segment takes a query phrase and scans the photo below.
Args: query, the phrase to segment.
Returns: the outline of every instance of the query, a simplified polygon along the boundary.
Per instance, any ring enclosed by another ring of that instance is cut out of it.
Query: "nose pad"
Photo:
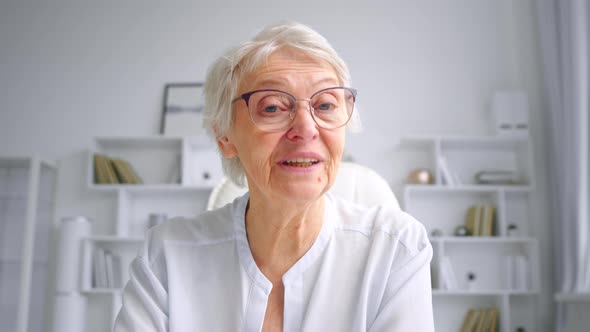
[[[297,106],[297,102],[300,101],[307,101],[308,103],[307,107],[307,111],[309,111],[311,116],[312,109],[311,108],[311,100],[309,99],[300,99],[296,100],[293,108],[290,112],[289,114],[289,118],[292,120],[294,119],[298,108]],[[312,117],[313,119],[313,116]]]

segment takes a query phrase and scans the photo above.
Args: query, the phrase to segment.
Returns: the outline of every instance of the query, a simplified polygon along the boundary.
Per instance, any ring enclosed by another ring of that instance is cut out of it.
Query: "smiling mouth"
[[[284,161],[280,164],[287,166],[298,167],[309,167],[318,163],[319,163],[319,160],[314,159],[302,158],[300,159],[290,160]]]

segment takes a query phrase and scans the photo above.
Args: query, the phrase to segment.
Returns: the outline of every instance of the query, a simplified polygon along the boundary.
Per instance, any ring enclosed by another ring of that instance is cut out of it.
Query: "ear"
[[[226,159],[230,159],[236,156],[237,156],[237,150],[234,144],[233,144],[228,136],[221,136],[217,137],[217,144],[221,152]]]

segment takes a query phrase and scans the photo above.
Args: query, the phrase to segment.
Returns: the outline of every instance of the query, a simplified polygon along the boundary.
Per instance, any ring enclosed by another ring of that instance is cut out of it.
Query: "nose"
[[[319,134],[318,127],[311,113],[311,101],[308,99],[300,99],[296,101],[295,106],[290,115],[292,121],[286,136],[291,140],[298,141],[303,141],[317,138],[318,134]]]

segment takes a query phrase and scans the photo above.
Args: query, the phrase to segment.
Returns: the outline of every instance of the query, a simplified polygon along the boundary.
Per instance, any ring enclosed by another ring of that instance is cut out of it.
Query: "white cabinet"
[[[121,306],[121,286],[129,280],[128,268],[143,242],[143,237],[149,226],[149,218],[151,214],[163,214],[170,218],[177,216],[193,216],[205,211],[208,197],[214,185],[219,182],[222,175],[220,158],[213,143],[207,137],[176,137],[151,136],[147,137],[104,137],[95,139],[95,146],[88,152],[86,184],[89,200],[98,197],[103,201],[110,202],[108,209],[97,209],[99,213],[84,215],[92,220],[92,234],[81,239],[82,261],[80,272],[80,293],[86,297],[85,331],[103,331],[108,330]],[[143,184],[96,184],[95,179],[93,157],[95,153],[126,160],[131,165],[142,180]],[[117,257],[121,268],[114,268],[115,280],[122,280],[120,285],[99,286],[95,279],[95,261],[97,249]]]
[[[538,243],[531,231],[535,226],[535,220],[531,219],[530,203],[534,177],[530,141],[526,138],[492,137],[415,137],[402,140],[400,145],[415,162],[414,167],[429,169],[435,177],[435,184],[406,184],[403,189],[403,208],[423,223],[429,233],[434,251],[432,266],[433,300],[436,329],[440,331],[459,331],[469,309],[475,308],[496,307],[499,311],[499,331],[515,331],[521,326],[527,331],[537,331],[535,315],[537,296],[540,291]],[[463,236],[469,207],[493,207],[492,232],[486,236]],[[480,171],[497,172],[511,172],[513,183],[483,184],[475,178]]]
[[[0,332],[34,332],[43,330],[45,301],[47,288],[48,254],[48,244],[52,222],[56,173],[55,165],[35,157],[0,157],[0,323]]]

